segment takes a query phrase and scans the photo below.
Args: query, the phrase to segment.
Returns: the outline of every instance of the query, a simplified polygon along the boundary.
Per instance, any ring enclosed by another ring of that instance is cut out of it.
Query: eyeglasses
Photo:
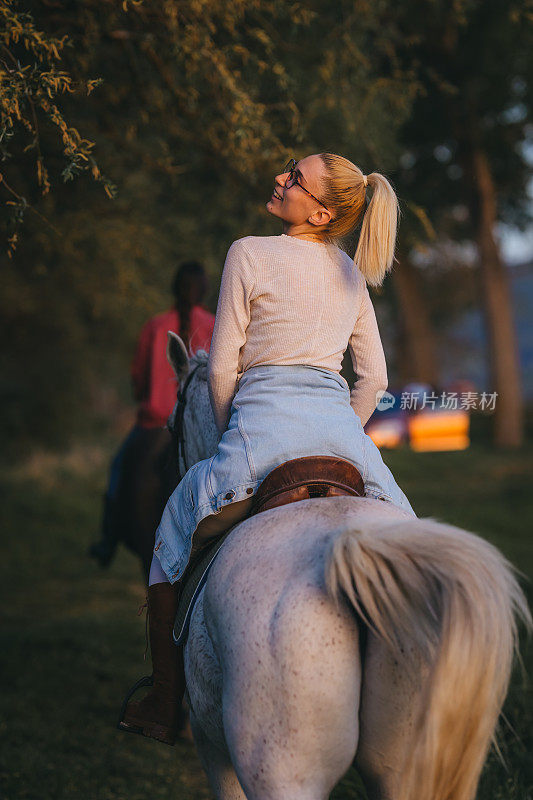
[[[285,166],[283,170],[283,174],[289,173],[288,177],[285,181],[285,188],[289,188],[295,184],[297,184],[301,188],[312,198],[321,205],[325,207],[323,203],[315,196],[310,192],[301,184],[296,176],[296,161],[293,157]]]

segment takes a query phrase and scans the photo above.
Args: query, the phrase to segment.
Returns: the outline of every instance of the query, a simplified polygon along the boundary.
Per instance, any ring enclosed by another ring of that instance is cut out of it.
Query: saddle
[[[286,461],[268,473],[260,485],[253,499],[251,511],[244,519],[267,510],[301,500],[318,497],[330,497],[346,495],[357,496],[364,496],[364,486],[362,478],[356,467],[345,459],[329,456],[307,456]],[[173,636],[176,644],[182,645],[186,642],[191,615],[197,598],[207,578],[208,573],[224,541],[232,530],[244,520],[240,520],[228,530],[209,542],[192,557],[185,571],[175,620]]]
[[[356,467],[345,459],[329,456],[308,456],[286,461],[268,473],[260,485],[253,499],[251,515],[286,504],[313,497],[328,497],[346,495],[364,496],[364,486],[362,478]]]

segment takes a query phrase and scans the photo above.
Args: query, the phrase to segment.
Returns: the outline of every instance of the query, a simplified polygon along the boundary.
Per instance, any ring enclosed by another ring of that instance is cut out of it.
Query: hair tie
[[[367,187],[368,183],[368,179],[366,175],[363,175],[363,178],[365,187]]]

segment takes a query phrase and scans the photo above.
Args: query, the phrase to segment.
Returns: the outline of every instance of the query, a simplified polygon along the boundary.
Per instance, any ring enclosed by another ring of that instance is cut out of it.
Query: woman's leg
[[[193,548],[223,533],[238,522],[247,517],[251,510],[253,502],[253,498],[246,498],[242,500],[234,502],[224,506],[222,510],[215,514],[210,514],[200,521],[193,535]]]
[[[151,562],[147,600],[148,604],[150,641],[153,670],[153,687],[141,701],[130,700],[119,723],[121,729],[141,734],[174,745],[179,726],[181,705],[185,689],[185,679],[183,659],[183,648],[175,645],[173,638],[173,629],[182,578],[171,584],[161,566],[158,556],[154,553]],[[246,517],[251,509],[252,498],[226,505],[218,514],[207,515],[199,524],[192,537],[192,549],[193,553],[209,539],[215,538]]]
[[[168,579],[165,573],[162,568],[159,560],[156,554],[153,554],[149,575],[149,580],[148,582],[149,586],[159,583],[169,583]]]
[[[151,563],[147,596],[153,687],[141,701],[131,700],[127,705],[119,725],[122,729],[144,735],[172,745],[175,741],[179,726],[181,705],[185,686],[183,671],[183,656],[181,648],[176,647],[173,638],[173,629],[179,593],[179,581],[171,585],[155,553]]]
[[[173,632],[180,582],[171,585],[162,572],[163,580],[158,580],[160,576],[154,567],[153,575],[155,582],[149,584],[147,595],[150,645],[152,663],[152,688],[141,701],[129,700],[119,723],[119,728],[146,736],[173,745],[179,728],[181,704],[185,687],[182,649],[176,646],[173,639]],[[141,686],[135,685],[128,698]],[[154,556],[152,567],[157,560]]]

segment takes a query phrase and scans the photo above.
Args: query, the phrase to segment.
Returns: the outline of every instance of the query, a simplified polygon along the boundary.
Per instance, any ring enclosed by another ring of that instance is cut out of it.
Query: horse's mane
[[[198,377],[205,381],[207,380],[207,369],[208,353],[204,349],[200,348],[190,357],[189,362],[190,371],[194,370],[197,366],[199,368],[196,374]]]

